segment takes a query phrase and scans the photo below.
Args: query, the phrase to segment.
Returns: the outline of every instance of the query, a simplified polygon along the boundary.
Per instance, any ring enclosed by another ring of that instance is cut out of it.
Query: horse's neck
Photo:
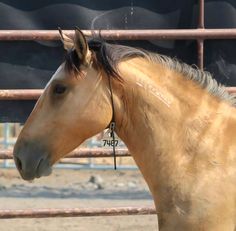
[[[200,88],[196,90],[196,86],[192,86],[192,83],[189,79],[184,81],[183,77],[179,76],[172,71],[159,64],[153,64],[141,59],[131,59],[131,60],[120,63],[119,68],[121,74],[124,79],[123,92],[122,100],[124,101],[124,109],[119,117],[122,118],[123,125],[118,133],[127,141],[127,145],[133,150],[150,149],[162,152],[171,145],[168,141],[178,133],[182,125],[184,120],[193,119],[192,111],[194,107],[201,116],[206,115],[210,113],[209,101],[211,97],[202,91],[201,97],[198,92]],[[199,99],[202,106],[199,110]],[[142,144],[143,148],[139,149]],[[136,142],[139,140],[143,142]]]
[[[227,116],[227,109],[229,114],[232,107],[216,99],[196,85],[162,66],[154,65],[149,64],[143,60],[134,59],[120,64],[119,69],[125,81],[122,99],[125,108],[118,117],[120,124],[117,131],[118,135],[121,137],[128,147],[147,181],[150,182],[151,188],[155,188],[154,182],[161,182],[156,180],[162,176],[162,170],[167,180],[169,171],[178,173],[177,167],[181,170],[181,165],[185,165],[193,155],[201,154],[206,152],[204,144],[199,144],[199,139],[207,138],[210,144],[214,145],[213,140],[210,140],[210,135],[203,132],[209,131],[213,133],[218,131],[219,127]],[[213,119],[217,121],[212,128],[211,124]],[[231,122],[235,127],[235,119]],[[159,171],[158,175],[152,173]],[[206,137],[201,137],[201,135],[206,135]]]

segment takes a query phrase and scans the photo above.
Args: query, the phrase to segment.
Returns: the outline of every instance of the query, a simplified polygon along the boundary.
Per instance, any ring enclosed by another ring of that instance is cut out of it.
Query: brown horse
[[[17,167],[22,177],[26,180],[31,180],[37,177],[50,174],[52,165],[87,139],[106,128],[114,115],[116,126],[116,132],[129,148],[148,185],[153,196],[158,213],[160,230],[165,231],[236,231],[236,135],[236,120],[235,97],[227,93],[223,87],[218,85],[209,74],[167,57],[142,50],[93,40],[88,43],[81,31],[76,30],[74,40],[61,33],[64,46],[68,51],[65,62],[60,66],[46,87],[18,138],[14,151],[14,156]],[[112,105],[109,80],[112,88],[114,105],[114,111]]]

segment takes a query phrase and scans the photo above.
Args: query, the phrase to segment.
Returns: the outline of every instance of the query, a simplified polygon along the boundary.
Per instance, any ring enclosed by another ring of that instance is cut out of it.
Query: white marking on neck
[[[149,93],[150,93],[156,97],[163,103],[168,107],[170,108],[170,106],[171,102],[163,96],[164,95],[159,92],[161,91],[158,91],[158,89],[152,85],[148,83],[145,83],[145,85],[141,83],[136,81],[136,84],[141,87],[146,91]]]

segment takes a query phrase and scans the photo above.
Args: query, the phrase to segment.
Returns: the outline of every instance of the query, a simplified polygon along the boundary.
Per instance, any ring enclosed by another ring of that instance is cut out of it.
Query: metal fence
[[[175,40],[179,39],[184,40],[196,40],[197,44],[198,64],[199,68],[203,69],[204,65],[204,40],[208,39],[236,39],[236,28],[226,29],[204,29],[204,0],[199,0],[199,7],[198,28],[194,29],[158,30],[159,29],[151,30],[84,30],[83,33],[88,36],[99,37],[110,40],[144,40],[148,39],[171,40]],[[154,208],[133,208],[129,207],[127,208],[117,208],[95,209],[69,209],[63,210],[59,209],[17,210],[0,210],[0,218],[38,218],[47,217],[92,216],[104,216],[127,215],[136,215],[155,214],[156,212]],[[0,30],[0,40],[59,40],[59,34],[57,30]],[[0,90],[0,100],[26,100],[37,99],[43,91],[41,90]],[[85,151],[81,150],[73,153],[69,157],[77,158],[78,157],[98,157],[100,156],[105,157],[112,156],[112,153],[107,150],[104,151],[90,150]],[[11,158],[11,152],[6,150],[0,150],[0,159]],[[227,87],[228,92],[236,93],[236,87]],[[127,151],[117,151],[122,156],[128,155]],[[69,30],[64,32],[72,35],[75,31]]]

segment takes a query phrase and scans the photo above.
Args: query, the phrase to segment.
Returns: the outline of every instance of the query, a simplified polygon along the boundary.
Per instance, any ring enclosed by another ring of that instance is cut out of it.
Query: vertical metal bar
[[[9,145],[9,144],[10,128],[9,123],[4,123],[4,130],[3,145],[4,149],[7,149]],[[4,168],[7,168],[8,166],[8,160],[4,160],[3,165]]]
[[[204,40],[197,40],[197,45],[198,61],[198,66],[202,71],[204,68]]]
[[[205,28],[204,23],[204,0],[199,0],[199,12],[198,25],[198,29],[203,29]]]
[[[204,40],[202,39],[198,39],[197,42],[198,61],[198,65],[201,70],[203,70],[204,66]],[[204,0],[199,0],[199,10],[198,25],[198,29],[204,29],[204,15],[205,17],[204,10]]]

